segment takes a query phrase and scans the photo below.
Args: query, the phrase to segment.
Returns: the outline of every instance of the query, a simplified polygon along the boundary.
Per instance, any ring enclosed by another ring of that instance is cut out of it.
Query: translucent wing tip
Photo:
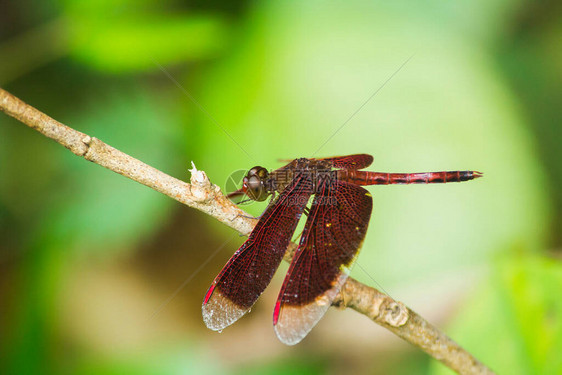
[[[219,290],[214,290],[211,295],[202,306],[202,314],[205,325],[210,329],[216,331],[220,331],[237,321],[250,310],[242,308],[221,294]]]
[[[280,341],[287,345],[294,345],[300,342],[315,326],[328,310],[337,294],[347,279],[348,275],[346,272],[341,272],[331,288],[318,297],[312,302],[306,305],[298,306],[279,303],[275,306],[274,317],[274,329]]]
[[[323,316],[330,306],[330,302],[326,297],[322,297],[311,303],[304,306],[296,306],[284,305],[279,313],[278,319],[274,327],[276,333],[280,341],[287,345],[294,345],[300,342],[307,335]]]

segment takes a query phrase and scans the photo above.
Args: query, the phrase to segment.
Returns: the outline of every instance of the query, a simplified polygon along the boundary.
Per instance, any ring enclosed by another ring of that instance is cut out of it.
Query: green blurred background
[[[485,178],[470,183],[424,186],[372,187],[374,212],[364,247],[353,276],[370,285],[378,286],[423,315],[500,374],[562,374],[562,145],[562,3],[498,0],[465,2],[359,1],[336,2],[123,0],[0,1],[0,86],[59,121],[98,138],[175,177],[188,180],[191,160],[222,188],[231,172],[256,166],[279,167],[278,159],[370,152],[376,159],[370,170],[394,172],[470,169],[485,172]],[[450,374],[443,365],[351,310],[331,309],[309,336],[297,347],[286,347],[276,340],[270,320],[286,264],[249,315],[220,334],[205,329],[200,310],[202,298],[214,277],[244,239],[217,221],[125,178],[79,158],[52,141],[2,114],[0,121],[0,373],[181,374],[199,373],[258,374],[303,373]],[[243,207],[258,216],[264,204]],[[380,91],[351,119],[352,114],[380,87]]]

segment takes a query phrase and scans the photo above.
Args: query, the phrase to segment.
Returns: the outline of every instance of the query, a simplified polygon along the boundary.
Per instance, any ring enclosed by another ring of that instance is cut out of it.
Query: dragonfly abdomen
[[[342,180],[358,185],[378,185],[401,184],[421,184],[438,183],[459,182],[468,181],[482,176],[481,172],[471,171],[449,171],[433,172],[411,173],[388,173],[364,171],[352,170],[339,170],[338,177]]]

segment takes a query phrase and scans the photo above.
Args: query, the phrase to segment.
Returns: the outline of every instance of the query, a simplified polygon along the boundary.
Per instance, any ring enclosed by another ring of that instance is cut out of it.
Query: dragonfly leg
[[[250,219],[259,220],[263,215],[263,214],[256,217],[248,215],[237,214],[236,218],[241,217],[248,219]]]

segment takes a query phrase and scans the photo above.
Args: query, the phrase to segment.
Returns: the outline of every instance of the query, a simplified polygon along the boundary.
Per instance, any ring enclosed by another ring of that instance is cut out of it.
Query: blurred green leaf
[[[484,363],[500,374],[535,374],[554,375],[562,373],[562,300],[559,295],[562,288],[562,264],[557,260],[536,256],[520,255],[503,259],[498,263],[488,281],[482,284],[473,297],[468,300],[457,316],[447,333]],[[451,374],[450,370],[433,362],[431,374]]]
[[[155,8],[158,3],[165,5],[171,2],[167,0],[160,1],[156,0],[90,0],[86,1],[80,0],[60,0],[63,10],[75,16],[81,15],[87,17],[95,16],[96,17],[117,15],[128,12],[148,11]]]
[[[209,58],[214,56],[224,48],[226,36],[226,27],[224,22],[220,17],[212,15],[126,15],[107,18],[92,16],[86,13],[72,19],[71,33],[73,40],[71,54],[81,62],[103,71],[116,73],[131,71],[148,71],[157,69],[156,62],[165,65]]]

